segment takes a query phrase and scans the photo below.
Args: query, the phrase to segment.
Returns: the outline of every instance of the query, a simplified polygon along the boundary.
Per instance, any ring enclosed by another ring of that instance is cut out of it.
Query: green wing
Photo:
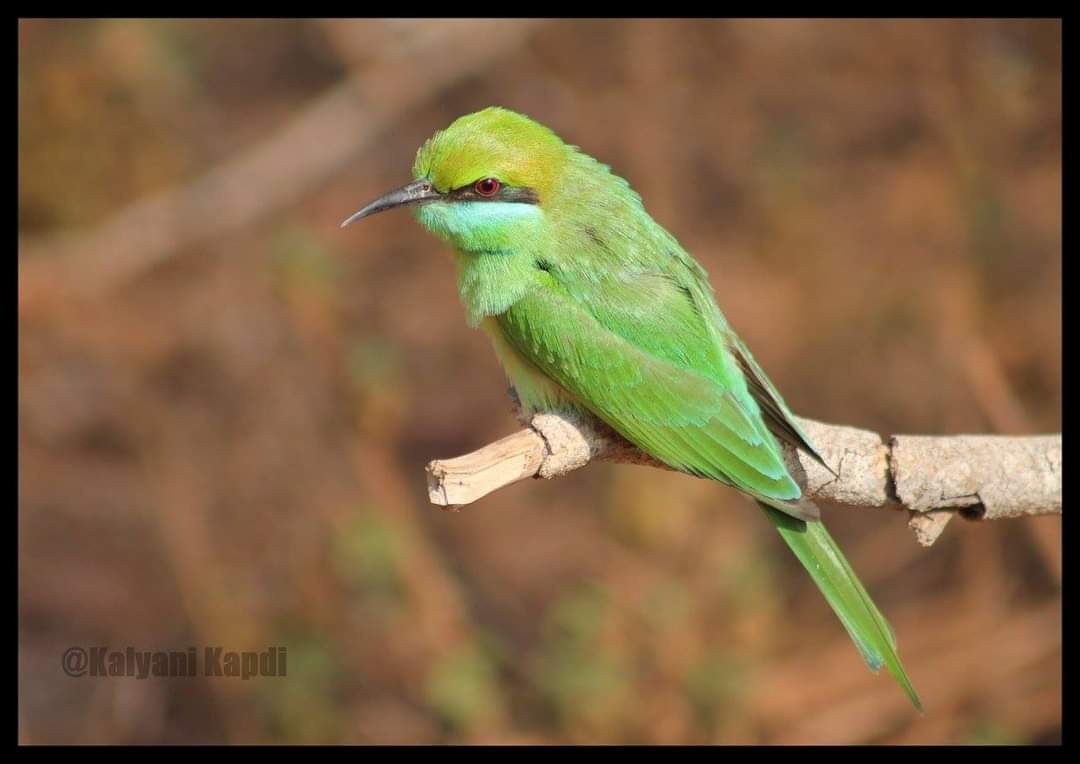
[[[619,306],[637,303],[631,299],[594,301],[588,310],[553,279],[548,288],[532,290],[497,319],[505,338],[523,356],[573,395],[580,403],[643,450],[676,469],[727,483],[785,512],[804,519],[817,519],[816,507],[800,500],[801,491],[788,473],[780,451],[747,391],[733,362],[706,336],[703,319],[690,302],[684,309],[656,311],[669,319],[655,324],[645,316],[635,328],[633,316],[618,323]],[[654,291],[650,305],[670,292]],[[627,335],[641,338],[641,343],[630,340]],[[658,348],[647,347],[653,339]]]
[[[822,523],[799,521],[819,517],[815,506],[800,498],[800,489],[788,475],[774,433],[816,454],[787,408],[740,341],[728,329],[710,297],[697,285],[659,274],[640,274],[599,288],[594,283],[589,299],[574,298],[567,286],[552,278],[542,288],[533,290],[496,319],[506,340],[527,360],[569,392],[580,403],[644,451],[677,469],[730,484],[759,499],[768,517],[816,583],[874,673],[885,665],[920,711],[922,707],[897,655],[894,634]]]
[[[838,475],[817,451],[776,389],[755,360],[749,350],[739,337],[730,332],[729,344],[746,380],[750,392],[756,402],[769,429],[775,436],[808,454],[833,474]]]

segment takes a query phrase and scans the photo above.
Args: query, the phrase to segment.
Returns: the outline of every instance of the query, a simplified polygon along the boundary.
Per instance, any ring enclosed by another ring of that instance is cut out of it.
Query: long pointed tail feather
[[[848,632],[872,672],[877,673],[883,665],[902,687],[917,710],[923,711],[922,704],[903,667],[897,653],[894,632],[874,603],[822,522],[803,522],[759,501],[763,509],[782,537],[809,573]]]

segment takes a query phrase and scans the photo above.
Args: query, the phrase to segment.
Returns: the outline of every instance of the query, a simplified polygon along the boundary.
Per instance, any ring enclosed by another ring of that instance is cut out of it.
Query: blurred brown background
[[[898,633],[903,658],[928,710],[919,718],[890,678],[871,675],[804,572],[752,506],[727,488],[655,470],[597,464],[560,480],[522,482],[454,515],[427,504],[423,468],[429,459],[460,454],[516,430],[501,373],[484,336],[465,327],[448,256],[403,212],[340,231],[337,224],[366,201],[408,179],[416,147],[459,115],[496,103],[528,113],[612,166],[642,193],[649,209],[708,268],[722,308],[800,415],[892,433],[1056,433],[1061,419],[1061,30],[1059,21],[894,22],[24,21],[19,23],[20,280],[19,729],[23,742],[1059,742],[1061,734],[1061,518],[952,524],[932,549],[919,548],[899,512],[830,509],[829,524]],[[176,649],[213,644],[236,650],[288,646],[287,678],[70,679],[61,672],[60,654],[71,645]]]

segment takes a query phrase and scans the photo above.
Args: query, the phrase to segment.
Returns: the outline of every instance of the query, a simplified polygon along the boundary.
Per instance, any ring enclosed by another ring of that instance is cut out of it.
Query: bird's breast
[[[481,321],[479,326],[491,339],[496,355],[519,399],[523,416],[529,416],[540,411],[566,410],[570,409],[575,410],[580,408],[570,393],[546,375],[513,347],[506,338],[496,318],[489,315]]]

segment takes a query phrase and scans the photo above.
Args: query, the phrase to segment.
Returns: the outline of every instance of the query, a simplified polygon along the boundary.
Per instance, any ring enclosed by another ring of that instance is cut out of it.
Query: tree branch
[[[874,432],[802,419],[798,420],[836,475],[786,444],[783,449],[789,471],[810,498],[858,507],[888,507],[910,511],[909,524],[924,547],[933,543],[956,512],[969,519],[989,519],[1061,513],[1061,435],[1018,437],[973,435],[943,436],[894,435],[885,442]],[[526,429],[463,456],[429,462],[427,469],[430,502],[453,509],[475,501],[500,488],[529,477],[555,478],[597,460],[644,465],[669,469],[596,420],[564,414],[545,413],[534,416]]]

